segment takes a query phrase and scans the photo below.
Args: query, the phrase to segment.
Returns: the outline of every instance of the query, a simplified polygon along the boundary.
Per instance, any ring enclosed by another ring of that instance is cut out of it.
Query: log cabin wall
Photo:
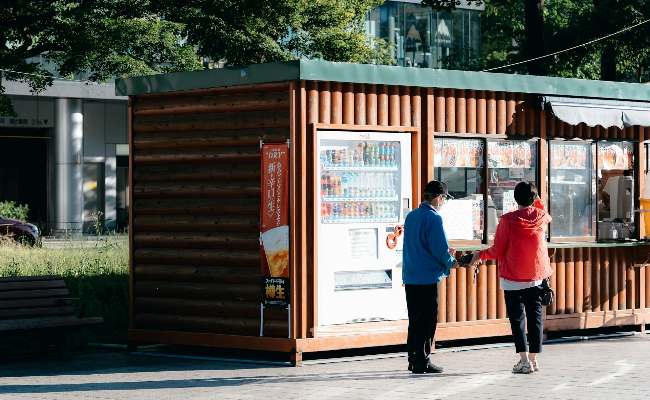
[[[259,252],[260,138],[271,141],[287,141],[290,133],[290,111],[289,82],[161,94],[148,94],[131,97],[132,214],[131,273],[132,280],[131,329],[154,331],[179,331],[254,336],[259,335],[261,280]],[[266,336],[287,337],[287,313],[281,310],[266,310],[264,331]]]
[[[645,264],[650,248],[646,247],[588,247],[551,249],[552,285],[556,292],[556,302],[547,309],[546,330],[583,329],[614,325],[642,325],[646,319],[640,311],[649,303],[646,277],[650,270]],[[431,104],[431,109],[423,109],[422,114],[429,115],[428,129],[423,136],[423,183],[433,178],[433,157],[431,143],[439,133],[461,137],[492,136],[518,138],[540,138],[540,193],[547,200],[547,163],[548,139],[579,139],[632,140],[642,141],[650,139],[650,128],[634,127],[623,129],[569,125],[540,109],[534,96],[516,93],[445,89],[428,89],[423,108]],[[496,262],[490,262],[481,266],[476,284],[472,280],[472,275],[463,268],[452,269],[450,276],[439,284],[439,340],[511,334],[506,314],[503,291],[500,289]],[[635,170],[638,177],[646,167],[638,165]]]
[[[130,330],[139,332],[135,340],[193,344],[195,336],[172,337],[176,332],[253,337],[259,334],[260,271],[259,266],[259,138],[277,142],[291,139],[291,237],[292,293],[291,338],[308,341],[315,336],[317,294],[314,270],[314,193],[311,179],[315,162],[309,154],[315,142],[310,125],[321,124],[359,129],[417,127],[421,134],[415,163],[421,168],[414,176],[414,201],[419,200],[421,184],[433,178],[433,145],[436,135],[540,138],[540,152],[547,152],[547,140],[557,138],[650,140],[650,129],[636,127],[623,130],[569,126],[536,107],[533,96],[517,93],[321,81],[296,80],[289,82],[260,84],[131,96],[130,102],[131,222],[130,226],[131,278]],[[547,309],[547,329],[556,330],[645,323],[650,291],[646,290],[648,247],[606,247],[586,244],[582,247],[556,249],[552,261],[557,302]],[[483,266],[475,284],[465,269],[453,269],[450,277],[439,284],[439,340],[511,334],[494,262]],[[286,338],[288,329],[286,310],[266,310],[264,336]],[[401,336],[390,333],[385,341],[367,341],[379,345],[403,343]],[[201,335],[202,344],[224,346],[225,336],[212,340]],[[545,195],[545,161],[540,164],[540,191]],[[274,350],[280,341],[261,344],[256,349]],[[346,348],[345,337],[331,348]],[[313,352],[325,346],[314,340]],[[286,344],[285,351],[295,351],[295,344]],[[228,347],[249,346],[233,342]],[[637,166],[637,178],[644,168]]]

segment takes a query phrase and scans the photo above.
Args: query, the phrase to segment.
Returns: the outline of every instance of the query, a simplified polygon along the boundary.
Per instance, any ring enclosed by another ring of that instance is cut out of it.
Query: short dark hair
[[[514,198],[518,205],[525,207],[531,206],[538,195],[537,189],[534,183],[530,182],[521,182],[516,185],[514,192]]]
[[[447,195],[448,191],[446,183],[436,180],[432,180],[425,185],[424,192],[424,197],[426,201],[430,201],[435,198],[441,195]]]

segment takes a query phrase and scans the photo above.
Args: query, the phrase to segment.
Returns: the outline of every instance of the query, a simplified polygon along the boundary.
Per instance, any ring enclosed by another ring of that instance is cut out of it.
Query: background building
[[[0,117],[0,201],[13,201],[30,206],[29,219],[46,232],[70,232],[93,231],[98,214],[107,229],[122,230],[126,227],[127,215],[128,142],[127,135],[127,98],[115,96],[114,85],[56,80],[53,85],[37,95],[30,92],[28,85],[21,82],[3,81],[17,115],[13,117]]]
[[[368,35],[385,39],[392,47],[396,64],[402,66],[410,66],[426,68],[458,68],[462,66],[471,66],[473,59],[477,58],[480,51],[481,13],[484,9],[484,5],[480,6],[469,5],[465,3],[450,11],[435,11],[428,7],[423,7],[420,0],[403,0],[401,1],[387,1],[382,5],[370,12],[367,21]]]

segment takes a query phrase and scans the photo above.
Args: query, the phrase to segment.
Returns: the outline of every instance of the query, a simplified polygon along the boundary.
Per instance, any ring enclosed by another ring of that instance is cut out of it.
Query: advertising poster
[[[551,155],[551,169],[560,169],[581,170],[587,168],[587,147],[584,145],[564,145],[554,146]]]
[[[483,143],[479,140],[455,139],[441,139],[434,140],[434,163],[435,167],[450,168],[478,168],[482,167],[483,161]]]
[[[628,142],[612,143],[604,143],[600,142],[598,146],[598,164],[600,169],[605,170],[627,170],[633,168],[633,150],[632,143]]]
[[[289,161],[289,149],[286,143],[278,144],[263,143],[261,151],[261,219],[260,223],[261,267],[264,278],[264,286],[263,295],[265,304],[274,305],[288,305],[289,297],[289,179],[288,173]]]
[[[533,154],[531,142],[488,142],[488,164],[490,168],[524,169],[528,169],[532,167],[533,161]]]

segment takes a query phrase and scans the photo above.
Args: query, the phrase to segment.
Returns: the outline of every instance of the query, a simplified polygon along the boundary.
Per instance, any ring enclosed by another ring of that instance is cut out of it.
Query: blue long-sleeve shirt
[[[403,262],[402,279],[404,284],[430,284],[437,283],[443,278],[449,275],[451,267],[456,259],[449,254],[448,240],[444,231],[442,218],[429,203],[422,203],[419,207],[408,214],[405,221],[404,228]]]

